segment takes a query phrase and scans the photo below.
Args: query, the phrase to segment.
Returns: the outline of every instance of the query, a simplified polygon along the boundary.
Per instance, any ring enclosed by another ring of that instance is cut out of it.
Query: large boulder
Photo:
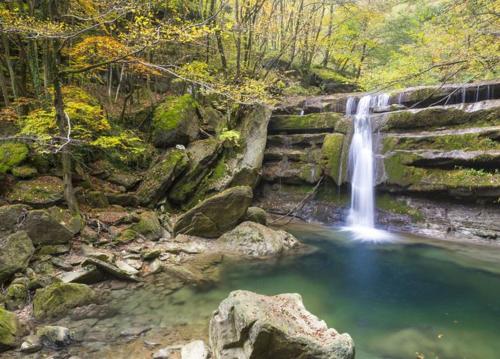
[[[4,351],[15,346],[16,342],[16,337],[18,333],[19,327],[17,318],[16,314],[5,310],[0,306],[0,352]]]
[[[35,318],[39,320],[47,318],[59,317],[64,315],[74,308],[80,306],[92,303],[96,298],[96,294],[91,288],[84,284],[68,283],[55,283],[44,288],[38,289],[35,294],[33,302],[33,311]]]
[[[225,252],[239,254],[251,257],[266,257],[279,255],[288,250],[298,246],[298,240],[292,235],[282,230],[277,231],[255,222],[248,221],[240,224],[237,227],[221,236],[217,241],[219,246],[224,249]]]
[[[214,359],[248,359],[252,358],[267,359],[313,358],[318,359],[354,359],[354,344],[349,334],[341,334],[309,312],[305,308],[300,295],[296,294],[282,294],[274,296],[266,296],[247,291],[238,290],[230,293],[229,297],[223,300],[211,318],[209,332],[210,345],[213,352]]]
[[[153,206],[159,201],[166,196],[167,192],[174,182],[189,166],[189,158],[184,150],[174,149],[166,152],[147,172],[144,177],[144,179],[137,191],[137,196],[142,205]]]
[[[4,283],[7,280],[15,273],[26,269],[34,252],[33,242],[25,231],[20,231],[2,238],[0,238],[0,284]]]
[[[29,209],[29,207],[21,204],[14,205],[8,205],[0,207],[0,236],[7,235],[5,234],[11,233],[17,230],[18,225],[21,223],[24,216]]]
[[[142,235],[146,238],[150,240],[157,240],[161,238],[164,231],[161,225],[158,217],[154,211],[147,211],[139,214],[139,221],[131,227],[132,230]]]
[[[188,170],[170,190],[168,197],[172,202],[179,204],[185,203],[190,198],[216,161],[221,152],[222,147],[219,141],[213,138],[193,142],[187,149],[187,154],[190,160],[190,166]]]
[[[35,246],[58,244],[64,244],[69,243],[73,236],[73,232],[69,230],[66,226],[62,224],[46,210],[33,210],[28,213],[21,226],[22,229],[26,231],[33,242]]]
[[[168,147],[180,144],[185,145],[191,141],[195,140],[198,136],[200,127],[200,121],[197,112],[197,103],[190,94],[186,94],[178,97],[170,97],[156,108],[153,118],[153,141],[156,147]]]
[[[43,176],[32,180],[20,181],[15,184],[6,194],[6,199],[11,202],[22,203],[37,206],[47,206],[54,205],[63,200],[63,181],[57,177],[47,176]]]
[[[179,217],[174,227],[174,232],[210,238],[215,238],[220,236],[227,231],[235,227],[245,215],[247,210],[251,203],[253,197],[253,193],[251,188],[247,186],[236,186],[228,189],[216,195],[209,197]]]

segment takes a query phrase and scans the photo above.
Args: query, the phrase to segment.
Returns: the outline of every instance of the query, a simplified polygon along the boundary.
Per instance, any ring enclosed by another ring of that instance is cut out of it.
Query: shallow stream
[[[353,240],[348,232],[312,225],[291,225],[287,229],[303,241],[318,248],[314,253],[301,257],[285,258],[278,261],[229,264],[224,266],[221,282],[209,289],[184,288],[171,294],[159,274],[152,283],[133,289],[125,288],[112,290],[110,304],[117,312],[106,319],[62,320],[64,324],[80,331],[84,346],[71,348],[70,352],[86,358],[147,358],[156,350],[167,343],[198,338],[206,339],[209,316],[231,290],[246,289],[269,295],[287,292],[297,292],[301,294],[307,309],[324,320],[339,331],[350,333],[356,343],[356,359],[418,358],[433,359],[497,359],[500,351],[500,248],[438,241],[407,235],[397,235],[392,243],[370,243]],[[139,339],[128,339],[126,330],[140,331],[147,330]]]

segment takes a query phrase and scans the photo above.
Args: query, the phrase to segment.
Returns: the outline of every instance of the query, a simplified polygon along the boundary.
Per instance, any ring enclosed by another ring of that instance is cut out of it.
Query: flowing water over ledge
[[[353,240],[349,232],[312,225],[292,225],[287,228],[303,241],[316,246],[319,250],[305,256],[265,262],[225,264],[221,281],[216,286],[202,289],[184,288],[173,293],[161,273],[151,282],[139,288],[125,288],[112,291],[110,302],[111,314],[105,319],[85,319],[77,321],[66,318],[59,323],[76,330],[83,341],[81,346],[71,346],[70,353],[86,358],[150,358],[152,352],[162,346],[200,338],[206,340],[209,316],[232,289],[246,289],[269,295],[287,292],[299,292],[303,297],[307,309],[341,332],[349,332],[355,340],[357,359],[414,358],[421,352],[422,358],[457,359],[496,359],[500,350],[498,335],[498,319],[500,315],[500,249],[452,243],[396,234],[397,241],[374,243]],[[139,331],[148,329],[139,339],[130,339],[122,332]]]

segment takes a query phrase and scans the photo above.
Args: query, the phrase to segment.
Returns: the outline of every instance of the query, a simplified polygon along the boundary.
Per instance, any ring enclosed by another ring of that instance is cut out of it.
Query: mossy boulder
[[[80,194],[78,199],[82,202],[94,208],[105,208],[109,206],[109,204],[108,200],[106,196],[103,192],[94,190],[90,191],[87,191],[83,193]]]
[[[12,142],[7,142],[0,145],[0,174],[4,174],[12,170],[16,166],[22,163],[27,157],[29,153],[29,149],[26,145],[22,143]]]
[[[153,141],[155,146],[163,148],[181,144],[185,145],[194,140],[198,137],[200,125],[197,110],[197,103],[190,94],[186,94],[178,97],[169,97],[161,104],[156,109],[153,116]]]
[[[185,150],[174,149],[168,151],[158,159],[158,160],[147,172],[144,177],[144,179],[137,191],[137,196],[141,204],[147,206],[154,206],[159,201],[165,197],[168,191],[176,179],[178,179],[180,175],[186,171],[189,165],[189,159]]]
[[[267,224],[267,214],[265,210],[261,208],[257,207],[249,207],[245,216],[244,221],[249,221],[265,225]]]
[[[21,278],[15,281],[8,286],[6,293],[6,298],[7,308],[10,310],[16,310],[21,308],[26,302],[28,298],[28,278]]]
[[[29,179],[35,177],[38,173],[37,169],[33,167],[27,166],[20,166],[16,167],[13,167],[11,171],[13,175],[17,178],[22,179]]]
[[[331,112],[327,112],[323,113],[316,113],[300,116],[302,115],[285,115],[272,117],[269,124],[269,131],[273,133],[286,132],[298,133],[311,132],[326,132],[334,129],[338,121],[342,119],[342,114]]]
[[[48,214],[49,213],[50,217],[54,219],[69,230],[72,234],[78,234],[81,230],[85,224],[85,222],[81,216],[72,214],[70,210],[59,207],[54,206],[47,209]]]
[[[35,294],[33,301],[33,311],[35,318],[39,320],[49,318],[54,318],[62,316],[66,314],[72,309],[79,306],[90,304],[96,300],[96,294],[91,288],[84,284],[68,283],[55,283],[44,288],[38,289]]]
[[[163,229],[161,225],[158,217],[155,212],[151,211],[140,213],[139,218],[140,218],[138,223],[134,224],[131,228],[135,232],[140,234],[150,240],[157,240],[161,238],[163,234]]]
[[[25,215],[31,207],[25,205],[19,204],[13,205],[0,206],[0,237],[7,234],[14,232],[18,229],[18,225],[20,225]]]
[[[63,200],[63,184],[62,180],[56,177],[48,176],[44,176],[31,180],[17,182],[6,194],[6,199],[11,202],[24,203],[30,205],[55,205]]]
[[[17,232],[2,238],[0,238],[0,284],[1,284],[8,280],[14,273],[25,270],[34,252],[34,246],[28,234],[24,231],[19,231]]]
[[[306,76],[307,81],[309,85],[317,86],[321,88],[325,93],[332,93],[353,92],[358,90],[360,88],[356,84],[346,77],[337,71],[326,67],[312,67],[308,72]]]
[[[302,184],[306,183],[311,184],[316,184],[320,179],[322,175],[322,168],[319,163],[311,162],[313,163],[297,162],[268,162],[264,167],[262,175],[263,179],[268,182],[280,182],[288,184]]]
[[[16,337],[19,331],[19,327],[18,320],[16,314],[8,311],[4,309],[0,305],[0,352],[10,349],[16,345]]]
[[[321,152],[322,152],[322,166],[325,174],[331,178],[338,185],[343,184],[343,178],[346,172],[346,161],[343,161],[344,157],[347,158],[347,156],[343,156],[345,138],[344,134],[334,133],[325,136]]]
[[[220,143],[217,139],[211,138],[209,139],[196,141],[190,144],[187,150],[187,154],[190,161],[190,165],[187,171],[175,184],[170,190],[168,197],[173,203],[179,204],[186,203],[196,190],[205,177],[210,171],[212,166],[216,163],[218,158],[222,151],[222,147]]]
[[[238,186],[226,190],[216,195],[209,197],[179,217],[174,227],[175,234],[181,233],[209,238],[214,238],[218,237],[227,231],[235,227],[244,217],[253,197],[253,193],[251,188],[247,186]]]
[[[51,216],[49,211],[45,210],[33,210],[28,213],[21,226],[22,229],[26,231],[33,242],[35,246],[58,244],[65,244],[69,243],[73,236],[73,233],[64,225],[60,223],[56,217]]]
[[[116,242],[124,244],[127,243],[131,242],[138,238],[140,236],[138,232],[130,228],[128,228],[119,233],[118,235],[115,240],[116,240]]]

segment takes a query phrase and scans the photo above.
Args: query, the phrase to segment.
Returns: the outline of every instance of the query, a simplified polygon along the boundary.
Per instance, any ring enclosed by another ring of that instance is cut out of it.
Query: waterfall
[[[361,239],[377,240],[388,239],[389,235],[384,232],[375,229],[375,185],[376,179],[375,162],[371,116],[371,109],[375,106],[381,107],[388,106],[389,102],[389,95],[382,94],[377,96],[367,95],[361,98],[359,102],[353,119],[354,123],[354,129],[353,136],[349,152],[349,171],[351,179],[351,205],[348,218],[348,229],[358,232]],[[352,102],[348,101],[348,105],[346,109],[346,115],[352,114]]]

